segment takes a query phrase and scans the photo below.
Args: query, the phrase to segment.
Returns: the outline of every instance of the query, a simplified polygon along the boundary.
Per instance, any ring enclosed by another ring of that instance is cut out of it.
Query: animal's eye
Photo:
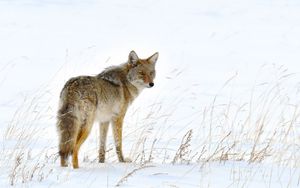
[[[143,76],[146,74],[143,72],[139,72],[140,75]]]
[[[156,73],[153,71],[149,73],[151,74],[150,75],[152,76]]]

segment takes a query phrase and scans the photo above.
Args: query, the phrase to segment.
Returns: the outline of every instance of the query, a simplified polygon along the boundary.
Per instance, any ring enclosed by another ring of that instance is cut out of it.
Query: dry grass
[[[138,171],[140,171],[140,170],[152,167],[156,167],[152,165],[142,165],[139,167],[134,169],[128,173],[119,180],[115,186],[117,187],[121,186],[124,182],[128,180],[128,178]]]
[[[161,106],[162,102],[156,102],[154,106],[142,123],[136,123],[150,126],[143,126],[141,130],[137,130],[139,137],[136,142],[137,146],[130,153],[138,159],[142,165],[148,158],[152,158],[146,162],[170,163],[174,164],[179,163],[208,163],[212,161],[247,161],[250,163],[260,163],[265,161],[285,166],[290,165],[298,167],[296,159],[300,157],[300,153],[294,148],[298,148],[299,134],[297,131],[297,127],[299,120],[300,111],[297,103],[291,103],[292,95],[297,95],[298,93],[290,93],[291,89],[286,87],[289,79],[294,74],[289,74],[286,70],[281,67],[275,67],[278,75],[275,80],[264,83],[255,83],[249,94],[249,99],[240,99],[229,96],[229,101],[218,103],[219,93],[223,92],[236,76],[229,79],[222,87],[216,96],[213,97],[211,105],[204,107],[202,112],[198,112],[198,119],[201,119],[201,125],[195,123],[189,124],[185,127],[179,128],[180,132],[165,138],[166,133],[172,128],[174,122],[168,121],[173,118],[173,114],[164,113]],[[155,133],[149,134],[149,130],[153,129],[154,125],[158,125]],[[177,150],[174,146],[173,142],[179,141],[179,135],[181,135],[181,143],[177,143]],[[159,117],[154,113],[158,111],[161,113]],[[191,133],[192,132],[203,132],[197,135]],[[172,107],[175,109],[180,105],[176,105]],[[192,122],[194,116],[190,116]],[[201,139],[199,135],[205,135]],[[293,92],[297,92],[295,87]],[[164,123],[164,127],[160,126]]]
[[[191,144],[190,144],[192,137],[193,130],[189,130],[183,137],[180,145],[172,161],[172,164],[178,163],[180,161],[181,163],[185,163],[189,164],[189,163],[192,159],[190,157],[190,153],[192,152],[190,148]]]
[[[211,97],[212,102],[205,106],[201,106],[193,113],[189,113],[184,117],[177,117],[178,113],[181,113],[180,109],[185,103],[184,97],[179,97],[166,104],[164,96],[158,97],[148,106],[146,114],[140,113],[140,107],[134,107],[127,116],[125,126],[136,128],[125,130],[124,142],[132,147],[126,148],[133,160],[139,167],[128,173],[117,182],[115,186],[120,186],[131,176],[139,170],[150,167],[149,163],[164,164],[192,164],[202,167],[216,161],[222,162],[231,161],[246,161],[250,163],[270,163],[283,166],[299,167],[300,152],[299,147],[299,119],[300,111],[298,102],[293,100],[299,94],[297,88],[291,87],[287,84],[293,75],[281,67],[275,67],[276,78],[264,83],[255,82],[252,88],[243,95],[232,91],[234,86],[233,81],[239,78],[235,75],[229,79],[221,88],[216,95]],[[35,96],[26,100],[17,111],[3,134],[3,146],[1,164],[9,169],[9,185],[34,181],[43,181],[53,172],[53,168],[47,167],[58,163],[56,161],[57,157],[55,143],[44,146],[40,149],[35,149],[37,144],[43,140],[42,135],[47,135],[49,123],[55,130],[55,110],[47,104],[54,96],[43,90]],[[113,143],[107,149],[108,161],[115,157]],[[95,162],[96,148],[92,148],[88,153],[92,153],[95,157],[84,157],[85,161]],[[38,150],[33,158],[30,154],[30,150]],[[15,144],[6,147],[11,141]],[[174,75],[182,75],[175,71]],[[52,140],[56,140],[55,134]]]

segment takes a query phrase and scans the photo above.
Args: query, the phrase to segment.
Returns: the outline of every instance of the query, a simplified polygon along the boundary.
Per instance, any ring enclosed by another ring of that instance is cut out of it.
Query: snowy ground
[[[116,186],[131,187],[300,187],[300,181],[300,108],[300,76],[299,72],[300,52],[300,2],[296,0],[272,0],[186,1],[148,0],[144,1],[132,0],[121,1],[85,0],[0,0],[0,137],[0,187],[16,186],[21,187],[112,187]],[[64,168],[59,167],[55,121],[59,93],[66,80],[75,75],[96,75],[107,66],[124,62],[133,48],[140,57],[146,57],[159,50],[160,56],[157,65],[157,75],[154,88],[145,90],[133,104],[127,114],[125,122],[124,139],[124,154],[134,160],[131,164],[121,164],[117,162],[112,138],[108,139],[107,163],[101,164],[97,163],[98,137],[98,127],[96,123],[92,132],[80,151],[80,169]]]

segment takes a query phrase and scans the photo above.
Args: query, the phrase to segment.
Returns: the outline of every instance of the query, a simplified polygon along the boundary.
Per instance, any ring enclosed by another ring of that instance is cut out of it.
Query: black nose
[[[152,87],[154,86],[154,83],[149,83],[149,86]]]

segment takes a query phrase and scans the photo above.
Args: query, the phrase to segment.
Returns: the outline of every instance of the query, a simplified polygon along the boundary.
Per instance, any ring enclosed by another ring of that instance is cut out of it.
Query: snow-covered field
[[[216,187],[300,187],[300,48],[300,1],[296,0],[205,0],[174,1],[162,0],[114,0],[110,1],[98,0],[0,0],[0,176],[0,187],[115,187]],[[57,153],[56,115],[59,93],[64,84],[70,77],[78,75],[94,75],[100,73],[105,67],[126,61],[130,50],[135,50],[140,57],[146,57],[159,50],[160,55],[157,65],[157,75],[154,88],[144,90],[128,111],[125,121],[124,136],[124,153],[134,161],[125,165],[117,162],[111,132],[109,136],[106,164],[99,164],[97,160],[99,128],[95,123],[92,133],[79,152],[80,169],[60,168]]]

